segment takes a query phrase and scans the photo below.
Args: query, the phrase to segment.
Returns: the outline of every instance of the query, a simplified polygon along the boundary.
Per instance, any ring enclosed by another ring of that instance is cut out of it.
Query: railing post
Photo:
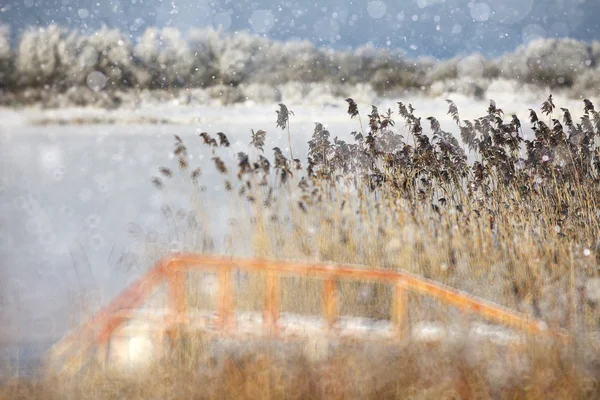
[[[96,337],[96,344],[99,348],[104,345],[111,340],[111,338],[114,332],[121,324],[124,319],[122,318],[114,318],[111,324],[108,324]]]
[[[406,290],[407,283],[403,280],[398,280],[394,288],[394,307],[395,319],[396,335],[400,340],[404,335],[406,318],[407,314],[407,306],[408,298]]]
[[[328,331],[333,330],[337,319],[336,306],[336,280],[333,278],[329,278],[324,282],[323,301],[323,313],[326,319],[327,327]]]
[[[232,308],[233,310],[233,298],[231,276],[231,268],[228,266],[222,266],[219,275],[219,281],[218,318],[217,325],[220,330],[226,333],[230,333],[233,327]]]
[[[170,315],[168,323],[168,332],[171,339],[174,340],[178,338],[181,332],[181,327],[187,314],[186,295],[185,271],[176,269],[168,272],[167,288],[168,294],[168,302]]]
[[[275,335],[279,334],[278,319],[280,303],[279,278],[275,272],[268,272],[266,276],[265,287],[265,300],[263,316],[263,328],[266,335]]]
[[[111,340],[107,340],[102,343],[98,344],[97,349],[97,359],[101,368],[106,368],[108,364],[110,355],[110,350]]]

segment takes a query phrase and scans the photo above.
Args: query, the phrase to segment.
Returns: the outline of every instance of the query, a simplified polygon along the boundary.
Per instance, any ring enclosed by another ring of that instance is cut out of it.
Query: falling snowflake
[[[371,17],[375,19],[379,19],[383,17],[386,13],[386,4],[382,1],[377,1],[379,0],[375,1],[372,1],[368,3],[367,7],[367,11]]]

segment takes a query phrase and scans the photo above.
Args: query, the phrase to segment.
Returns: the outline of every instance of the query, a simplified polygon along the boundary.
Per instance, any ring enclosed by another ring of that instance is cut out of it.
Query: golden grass
[[[265,168],[260,165],[251,166],[245,154],[240,157],[240,172],[231,199],[237,214],[224,244],[228,253],[250,239],[254,255],[261,258],[340,262],[393,269],[404,269],[520,311],[570,331],[573,343],[560,345],[529,339],[524,346],[514,348],[486,343],[442,343],[428,347],[411,341],[395,344],[345,344],[332,347],[324,358],[311,359],[296,347],[273,343],[249,343],[224,352],[214,350],[223,345],[209,342],[201,336],[187,336],[167,359],[134,377],[106,371],[88,371],[76,380],[17,379],[5,381],[0,389],[0,398],[79,398],[286,399],[290,398],[455,399],[564,399],[600,397],[600,347],[596,335],[600,319],[599,295],[588,290],[589,281],[600,277],[598,190],[597,172],[571,171],[576,161],[564,168],[534,163],[513,182],[500,177],[507,164],[497,164],[484,148],[478,159],[487,165],[485,180],[477,180],[475,167],[457,181],[441,179],[444,160],[424,174],[421,146],[416,144],[410,164],[383,167],[383,183],[374,189],[352,174],[338,179],[327,158],[304,184],[280,151],[276,156],[276,178],[271,174],[265,186],[258,184]],[[391,314],[391,289],[382,284],[341,283],[339,314],[389,319]],[[319,313],[323,283],[285,277],[282,281],[281,311],[312,315]],[[408,324],[429,319],[455,325],[465,322],[447,307],[411,294]],[[236,309],[257,311],[263,308],[264,276],[236,280]],[[187,150],[181,139],[176,137],[175,152],[180,172],[193,189],[194,221],[204,221],[206,213],[194,172],[190,181]],[[184,250],[211,251],[210,233],[202,223],[202,235],[187,235],[200,229],[197,223],[175,226],[184,238],[193,238]],[[211,297],[202,291],[202,280],[191,272],[188,279],[189,307],[214,308]],[[215,143],[210,150],[217,167],[228,182],[236,180],[233,173],[221,165]],[[164,188],[163,178],[172,178],[172,170],[160,169],[163,176],[154,181],[158,188]],[[385,135],[373,111],[369,127],[381,129],[373,141]],[[506,163],[520,163],[516,151],[506,152]],[[488,121],[497,121],[498,114],[494,104]],[[500,138],[496,148],[505,148]],[[596,144],[590,152],[599,154]],[[262,150],[260,137],[255,146]],[[387,155],[374,159],[380,163]],[[551,97],[543,106],[550,107]]]
[[[572,355],[562,349],[532,344],[517,350],[504,349],[500,351],[492,346],[430,346],[416,345],[347,344],[332,348],[328,359],[313,361],[295,348],[262,343],[246,345],[230,352],[227,357],[216,357],[198,352],[191,358],[189,347],[185,347],[159,363],[135,374],[125,374],[108,371],[89,371],[75,379],[18,379],[4,381],[0,387],[0,399],[142,399],[166,398],[173,399],[390,399],[593,399],[600,395],[599,365],[575,363]]]

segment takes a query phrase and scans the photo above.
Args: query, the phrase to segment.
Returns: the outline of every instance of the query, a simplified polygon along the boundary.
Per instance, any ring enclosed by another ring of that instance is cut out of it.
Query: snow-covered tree
[[[33,28],[24,32],[19,43],[15,65],[16,72],[18,75],[18,84],[25,86],[41,86],[47,84],[53,84],[59,81],[61,70],[60,60],[61,42],[66,32],[55,24],[44,28]]]
[[[255,61],[257,52],[268,52],[269,42],[255,35],[251,35],[242,31],[233,35],[224,40],[218,54],[218,67],[220,74],[221,81],[225,84],[238,84],[244,81],[259,67]]]
[[[588,67],[592,58],[589,46],[582,42],[572,39],[536,39],[518,48],[514,53],[510,53],[501,58],[500,65],[501,73],[503,77],[529,83],[544,84],[552,87],[561,86],[569,86],[575,81],[576,77]]]
[[[590,51],[592,59],[591,62],[592,60],[591,66],[594,67],[600,65],[600,41],[593,41],[590,45]]]
[[[459,59],[457,58],[450,59],[436,62],[428,71],[426,75],[427,84],[430,85],[437,82],[448,80],[456,79],[458,75],[457,67]]]
[[[188,39],[192,63],[189,82],[190,86],[203,87],[210,86],[215,84],[219,74],[218,67],[218,49],[221,38],[219,32],[212,29],[192,29],[188,34]]]
[[[309,41],[295,41],[287,43],[284,47],[284,58],[286,66],[290,66],[285,77],[284,81],[296,81],[309,82],[314,81],[324,78],[320,68],[325,62],[325,56],[323,51],[317,49]]]
[[[99,55],[95,48],[91,45],[87,36],[81,35],[75,32],[71,32],[65,36],[58,42],[56,55],[57,59],[55,80],[52,84],[65,87],[84,85],[88,74],[92,72],[97,64]]]
[[[8,26],[4,25],[0,25],[0,87],[7,87],[11,85],[11,80],[13,76],[13,56],[12,51],[10,45],[10,31]]]
[[[128,87],[134,85],[134,71],[135,67],[132,59],[133,47],[131,41],[117,29],[110,29],[103,27],[88,38],[89,42],[96,51],[98,58],[95,67],[96,70],[103,73],[108,78],[108,84],[113,87]]]
[[[596,96],[600,95],[600,66],[597,66],[596,69],[588,69],[579,75],[578,76],[569,92],[572,97],[590,96],[592,95]]]
[[[136,78],[138,83],[143,87],[159,88],[180,87],[185,85],[192,69],[193,61],[187,41],[182,36],[179,30],[167,27],[162,29],[154,28],[148,28],[141,37],[134,50],[134,54],[143,70],[136,69]]]

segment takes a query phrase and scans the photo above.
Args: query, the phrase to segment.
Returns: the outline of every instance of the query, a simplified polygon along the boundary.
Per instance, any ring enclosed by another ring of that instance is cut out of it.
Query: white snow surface
[[[286,342],[293,341],[301,344],[308,357],[315,359],[326,358],[330,347],[345,338],[367,341],[398,341],[399,345],[409,343],[436,344],[468,343],[477,346],[487,343],[503,346],[519,343],[524,337],[505,327],[478,322],[474,322],[466,326],[450,326],[434,322],[420,321],[413,324],[405,335],[398,337],[394,326],[389,320],[376,320],[365,318],[344,316],[340,317],[334,328],[336,333],[327,331],[324,319],[319,317],[287,313],[282,313],[278,318],[279,333],[274,341]],[[109,366],[126,369],[142,367],[163,354],[162,340],[156,334],[164,328],[165,317],[170,313],[165,309],[143,309],[136,313],[134,318],[116,331],[111,338],[111,354],[109,354]],[[234,314],[235,328],[231,333],[232,337],[242,341],[270,337],[264,331],[262,314],[258,312],[240,312]],[[207,333],[218,334],[214,323],[216,316],[215,312],[196,310],[187,314],[188,322],[187,329],[202,331]]]
[[[52,109],[33,107],[20,109],[0,108],[0,117],[6,130],[16,126],[33,125],[96,125],[107,124],[128,126],[133,125],[191,125],[233,135],[237,133],[225,131],[229,124],[242,125],[266,130],[274,131],[276,103],[265,103],[252,101],[224,106],[217,101],[206,104],[188,105],[177,99],[162,102],[150,99],[115,109],[107,109],[91,107],[71,107]],[[395,98],[378,98],[374,92],[366,89],[354,96],[364,121],[371,110],[371,105],[376,105],[381,113],[389,108],[396,113],[396,121],[401,122],[397,112],[397,102],[410,103],[416,108],[415,114],[424,118],[434,116],[442,123],[442,127],[458,135],[458,130],[447,114],[446,98],[453,100],[458,107],[461,120],[477,118],[485,114],[489,102],[457,93],[441,93],[436,97],[423,97],[412,94],[407,97]],[[316,85],[310,96],[288,96],[282,100],[294,114],[291,119],[292,131],[307,141],[312,130],[297,129],[298,124],[320,122],[329,126],[330,131],[349,136],[344,129],[348,125],[355,130],[358,126],[346,113],[347,105],[342,98],[337,98],[328,91],[327,86]],[[494,100],[499,108],[503,109],[508,119],[514,113],[521,119],[525,131],[528,125],[529,109],[538,111],[547,95],[538,89],[529,88],[512,81],[498,81],[493,83],[487,93],[487,97]],[[583,114],[583,100],[555,96],[554,102],[557,106],[556,117],[561,118],[559,108],[569,108],[575,121]],[[119,134],[138,133],[126,128],[120,130]],[[98,132],[96,130],[82,130],[82,134]],[[58,134],[61,129],[57,127],[52,134]],[[599,99],[590,98],[597,104]],[[32,133],[39,134],[34,130],[28,130]]]

